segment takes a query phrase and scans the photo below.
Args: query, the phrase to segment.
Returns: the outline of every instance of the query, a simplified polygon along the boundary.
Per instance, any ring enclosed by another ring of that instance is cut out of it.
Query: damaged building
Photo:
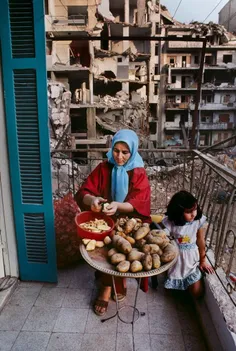
[[[45,4],[45,21],[47,40],[47,67],[49,80],[63,83],[66,90],[71,92],[70,115],[70,129],[73,147],[83,149],[91,146],[101,148],[108,146],[110,140],[107,136],[111,135],[121,128],[133,128],[140,137],[143,147],[154,147],[178,145],[187,145],[192,124],[196,89],[196,81],[199,68],[202,43],[185,41],[175,42],[144,41],[147,36],[173,35],[183,37],[194,36],[207,36],[208,40],[199,117],[200,145],[210,145],[233,134],[236,123],[235,109],[236,105],[236,55],[234,38],[220,25],[203,25],[196,23],[185,25],[175,21],[165,7],[160,5],[158,0],[147,1],[143,0],[119,0],[115,1],[103,0],[57,0],[53,1],[47,0]],[[141,40],[108,40],[107,37],[119,37],[136,36]],[[101,40],[89,40],[85,37],[99,37]]]
[[[207,42],[202,81],[200,104],[198,108],[199,112],[198,128],[199,134],[199,145],[212,145],[225,139],[233,135],[235,130],[236,124],[236,39],[232,34],[228,33],[224,27],[210,22],[208,25],[195,22],[187,25],[178,23],[170,26],[166,26],[166,36],[173,35],[180,37],[197,36],[207,36]],[[184,137],[189,138],[191,130],[196,99],[197,84],[201,55],[202,43],[192,42],[185,41],[185,42],[171,41],[166,44],[163,59],[163,69],[166,68],[165,87],[165,103],[160,120],[160,138],[165,137],[162,141],[166,145],[182,145],[184,141]],[[161,133],[164,129],[164,135]]]

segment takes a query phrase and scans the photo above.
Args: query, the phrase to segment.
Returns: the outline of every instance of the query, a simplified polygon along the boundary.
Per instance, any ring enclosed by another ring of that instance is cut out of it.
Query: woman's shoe
[[[96,299],[94,303],[93,309],[95,313],[96,314],[100,316],[103,316],[107,311],[108,305],[108,301],[105,301],[100,299]],[[103,309],[103,311],[100,311],[95,308],[98,307],[99,307]]]

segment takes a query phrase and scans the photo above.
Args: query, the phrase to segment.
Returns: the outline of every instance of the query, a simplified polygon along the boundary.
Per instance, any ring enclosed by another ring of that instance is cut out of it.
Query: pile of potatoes
[[[117,271],[123,273],[130,272],[134,273],[142,271],[148,271],[159,268],[163,264],[170,262],[176,257],[177,253],[175,246],[171,244],[171,243],[164,230],[150,230],[149,224],[143,223],[140,219],[134,218],[131,219],[127,218],[120,218],[116,224],[115,229],[112,233],[111,237],[106,237],[104,240],[105,245],[109,245],[108,258],[112,265],[116,266]]]

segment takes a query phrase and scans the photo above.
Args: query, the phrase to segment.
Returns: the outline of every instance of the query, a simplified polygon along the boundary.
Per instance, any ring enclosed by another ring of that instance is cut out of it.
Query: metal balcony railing
[[[208,219],[209,224],[206,236],[207,249],[214,253],[214,260],[212,264],[216,269],[220,267],[224,269],[228,283],[222,282],[230,295],[236,288],[231,276],[236,273],[236,172],[233,171],[220,164],[212,158],[198,151],[192,151],[180,149],[148,149],[139,151],[144,160],[146,170],[151,186],[151,205],[152,213],[165,213],[167,204],[174,193],[182,189],[190,191],[197,197],[200,205]],[[71,150],[55,151],[52,154],[52,163],[53,195],[55,199],[61,197],[69,191],[74,194],[92,170],[102,160],[94,156],[100,149],[89,149],[83,158],[79,149],[72,153]]]

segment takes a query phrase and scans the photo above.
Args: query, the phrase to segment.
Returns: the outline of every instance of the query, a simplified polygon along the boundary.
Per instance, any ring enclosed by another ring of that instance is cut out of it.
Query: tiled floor
[[[9,301],[0,314],[0,351],[101,351],[167,351],[171,350],[180,351],[203,351],[207,350],[192,306],[185,294],[179,294],[175,296],[170,292],[163,289],[161,278],[159,278],[159,286],[155,291],[150,287],[148,293],[139,291],[137,306],[140,312],[146,312],[134,324],[133,329],[131,324],[125,324],[116,317],[102,324],[101,319],[92,312],[92,302],[98,290],[94,278],[94,271],[85,263],[81,263],[76,267],[69,270],[59,271],[58,278],[58,284],[20,283]],[[128,279],[128,297],[122,305],[133,305],[136,289],[136,280]],[[112,315],[116,309],[116,303],[111,300],[107,315]],[[121,318],[130,318],[131,309],[126,307],[122,311]]]

